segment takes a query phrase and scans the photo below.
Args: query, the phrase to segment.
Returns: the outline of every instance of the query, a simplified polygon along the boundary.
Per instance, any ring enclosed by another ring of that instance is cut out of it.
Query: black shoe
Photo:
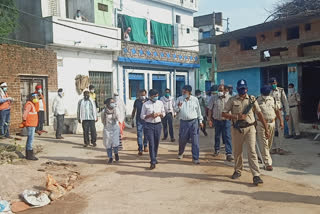
[[[257,186],[258,186],[258,185],[263,183],[263,180],[258,176],[254,176],[253,179],[253,184]]]
[[[293,135],[288,135],[284,137],[287,139],[293,138]]]
[[[88,147],[88,144],[84,144],[83,147]]]
[[[208,135],[206,131],[203,132],[205,136],[209,136]]]
[[[231,154],[228,154],[226,158],[227,161],[232,162],[234,159]]]
[[[96,147],[97,145],[98,144],[94,143],[93,142],[92,147]]]
[[[232,176],[231,178],[234,179],[239,179],[237,178],[241,177],[241,173],[235,171]]]
[[[218,150],[214,152],[213,155],[214,157],[219,156],[220,152],[219,150]]]
[[[31,160],[35,161],[39,159],[35,157],[34,154],[33,150],[26,150],[26,158],[27,160]]]
[[[152,170],[156,168],[156,165],[155,164],[151,164],[150,166],[150,170]]]
[[[167,140],[167,137],[163,137],[165,138],[162,138],[162,142],[163,141]]]
[[[112,164],[113,162],[113,158],[109,158],[108,162],[106,163],[108,164]]]
[[[171,142],[175,142],[175,139],[173,138],[172,137]]]
[[[119,162],[117,161],[121,160],[119,158],[119,154],[115,154],[115,161]]]

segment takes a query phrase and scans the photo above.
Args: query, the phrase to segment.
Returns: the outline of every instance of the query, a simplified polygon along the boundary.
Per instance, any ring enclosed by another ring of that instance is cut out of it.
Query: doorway
[[[167,88],[167,84],[166,75],[164,74],[153,74],[152,77],[152,88],[157,90],[159,93],[159,98],[163,96],[164,94],[165,89]]]
[[[48,105],[48,98],[47,81],[47,77],[43,77],[27,76],[21,76],[20,79],[20,87],[21,101],[21,105],[20,107],[22,111],[20,112],[23,112],[24,106],[28,100],[27,99],[29,94],[33,93],[35,90],[36,85],[40,84],[44,88],[42,88],[45,99],[46,108],[47,110],[45,116],[45,125],[49,125],[49,119],[48,121],[49,116]]]
[[[177,75],[176,78],[176,98],[180,97],[181,95],[182,97],[182,89],[185,85],[186,84],[185,81],[186,80],[185,76],[181,75]]]
[[[320,74],[320,61],[316,62],[314,62],[306,63],[302,64],[302,83],[301,100],[301,104],[302,120],[307,123],[312,123],[317,121],[317,108],[320,98],[320,91],[318,87],[319,86]]]

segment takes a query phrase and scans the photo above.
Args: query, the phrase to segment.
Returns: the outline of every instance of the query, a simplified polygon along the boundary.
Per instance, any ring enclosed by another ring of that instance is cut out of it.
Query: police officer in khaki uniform
[[[266,138],[269,138],[269,133],[268,126],[261,112],[261,109],[256,101],[254,96],[249,96],[247,93],[248,89],[246,80],[239,80],[237,83],[237,87],[238,95],[235,96],[229,99],[224,108],[222,115],[225,118],[232,120],[233,124],[233,127],[231,131],[232,135],[232,141],[234,154],[235,166],[235,171],[233,175],[232,174],[232,179],[236,179],[241,176],[241,172],[243,168],[243,159],[242,155],[243,151],[243,145],[247,143],[248,154],[248,158],[249,166],[253,175],[253,183],[256,185],[263,183],[262,179],[260,177],[260,173],[257,155],[255,146],[256,144],[256,130],[254,125],[256,124],[254,113],[256,114],[263,125],[265,132]],[[245,112],[248,108],[249,105],[253,106],[247,113]]]
[[[289,110],[290,116],[288,124],[289,134],[288,138],[292,138],[293,136],[293,128],[295,133],[294,139],[298,139],[300,138],[299,117],[299,109],[301,98],[300,100],[300,95],[296,92],[295,91],[294,84],[292,83],[290,83],[288,89],[288,96]]]
[[[275,98],[277,106],[283,115],[284,115],[284,110],[286,114],[286,121],[290,120],[289,119],[289,106],[287,98],[285,92],[283,88],[277,87],[277,82],[276,78],[272,77],[274,78],[270,78],[269,83],[272,87],[271,96]],[[284,131],[280,126],[280,122],[277,118],[276,123],[276,129],[278,132],[278,137],[276,141],[274,138],[274,141],[272,145],[272,149],[271,154],[278,154],[283,155],[285,151],[281,148],[284,138]]]
[[[285,128],[284,127],[283,120],[280,112],[277,106],[274,98],[270,96],[270,94],[272,90],[271,86],[267,85],[265,85],[265,86],[261,88],[261,96],[257,98],[257,102],[265,119],[267,124],[268,124],[269,136],[270,134],[269,140],[265,135],[265,129],[261,121],[259,119],[257,122],[257,139],[261,146],[261,151],[265,165],[265,169],[268,171],[272,171],[273,169],[272,164],[272,160],[270,155],[270,151],[273,140],[275,127],[275,122],[276,118],[278,118],[280,122],[281,129]]]

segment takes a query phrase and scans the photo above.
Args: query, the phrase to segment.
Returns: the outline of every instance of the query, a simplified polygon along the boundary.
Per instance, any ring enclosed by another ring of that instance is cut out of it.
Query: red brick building
[[[287,89],[288,83],[294,83],[296,87],[302,96],[302,117],[305,122],[311,122],[316,120],[316,107],[320,98],[320,91],[318,87],[320,78],[320,12],[316,13],[290,17],[261,24],[241,29],[211,38],[202,40],[202,42],[216,44],[217,48],[217,53],[218,71],[217,76],[218,82],[223,79],[228,84],[235,86],[237,80],[243,78],[247,79],[249,86],[249,92],[255,95],[259,95],[261,86],[267,83],[270,77],[276,77],[281,86]]]
[[[53,51],[42,49],[27,48],[15,45],[8,45],[4,44],[0,46],[0,82],[8,82],[8,92],[9,96],[13,97],[15,101],[14,102],[11,109],[11,131],[19,131],[18,127],[22,120],[22,110],[23,106],[26,101],[26,95],[34,91],[35,84],[41,83],[44,87],[44,92],[46,96],[48,108],[48,92],[57,92],[57,64],[56,55]]]

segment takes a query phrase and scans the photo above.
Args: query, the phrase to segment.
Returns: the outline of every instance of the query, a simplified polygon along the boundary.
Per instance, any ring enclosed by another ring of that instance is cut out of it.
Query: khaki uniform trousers
[[[233,128],[231,129],[232,139],[233,148],[235,165],[235,171],[239,173],[243,170],[243,145],[247,143],[247,150],[249,166],[253,176],[260,176],[260,173],[258,161],[255,145],[256,145],[256,131],[255,126],[251,126],[243,129],[243,133],[240,133],[237,129]]]
[[[281,129],[280,122],[281,121],[277,118],[275,122],[275,130],[279,131],[278,132],[278,137],[274,137],[273,140],[273,142],[271,142],[272,146],[272,149],[277,149],[281,148],[284,140],[284,129]],[[282,114],[281,115],[282,117]]]
[[[257,140],[260,146],[261,154],[262,152],[262,157],[266,166],[272,166],[272,159],[270,153],[270,151],[272,144],[274,136],[275,126],[275,122],[271,123],[267,123],[270,136],[270,137],[268,140],[265,135],[265,130],[263,124],[260,122],[258,122],[257,127]]]
[[[300,135],[299,120],[299,114],[298,107],[292,107],[294,108],[290,108],[290,117],[288,122],[289,134],[290,135],[292,135],[292,131],[294,127],[295,133],[295,135]]]

